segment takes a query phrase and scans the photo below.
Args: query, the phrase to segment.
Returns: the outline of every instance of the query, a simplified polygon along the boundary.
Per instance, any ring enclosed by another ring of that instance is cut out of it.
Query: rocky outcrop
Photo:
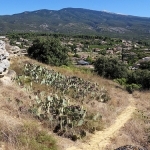
[[[8,43],[6,45],[7,48],[6,48],[8,51],[10,55],[10,58],[20,56],[27,55],[27,49],[23,48],[25,49],[21,49],[17,46],[13,46]]]
[[[12,56],[20,56],[20,48],[17,46],[10,46],[10,48],[9,52],[11,55]]]
[[[11,80],[13,80],[16,76],[16,72],[12,70],[9,70],[10,62],[10,56],[8,52],[6,50],[5,46],[6,46],[4,41],[0,40],[0,85],[8,85],[12,83]]]
[[[6,51],[5,46],[5,42],[1,40],[0,41],[0,77],[2,77],[6,74],[7,74],[9,66],[10,66],[9,55],[10,54]]]

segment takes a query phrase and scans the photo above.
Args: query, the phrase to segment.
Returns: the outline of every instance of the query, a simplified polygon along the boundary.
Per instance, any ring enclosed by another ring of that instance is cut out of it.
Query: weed
[[[46,131],[39,130],[37,125],[33,123],[25,123],[23,127],[22,126],[21,134],[18,135],[19,145],[22,147],[24,147],[28,149],[35,150],[57,150],[57,148],[55,140],[48,134],[47,133]]]

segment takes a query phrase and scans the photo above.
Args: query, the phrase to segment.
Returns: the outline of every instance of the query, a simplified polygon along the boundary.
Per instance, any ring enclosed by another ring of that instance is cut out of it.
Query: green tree
[[[148,69],[150,72],[150,61],[143,61],[145,62],[141,62],[139,68],[143,70],[146,69]]]
[[[127,69],[126,65],[125,65],[117,59],[115,58],[108,58],[103,56],[101,57],[100,57],[96,60],[94,64],[95,70],[99,75],[104,77],[112,79],[121,78],[126,78],[127,74]]]
[[[149,91],[150,87],[150,71],[146,70],[142,70],[138,69],[138,70],[130,72],[128,75],[127,79],[127,83],[130,84],[134,83],[135,84],[143,86],[142,87],[142,89],[148,89]]]
[[[28,49],[28,54],[30,57],[47,64],[56,65],[54,66],[68,65],[69,61],[68,56],[68,49],[66,47],[62,46],[59,40],[57,39],[51,38],[47,38],[45,39],[37,39],[33,41],[33,45]]]

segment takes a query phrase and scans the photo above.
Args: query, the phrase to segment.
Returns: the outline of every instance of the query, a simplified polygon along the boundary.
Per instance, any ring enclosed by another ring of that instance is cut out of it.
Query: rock
[[[9,70],[10,65],[10,61],[8,60],[10,60],[9,56],[10,56],[8,52],[6,51],[5,46],[5,42],[1,40],[0,41],[0,84],[3,85],[8,85],[12,83],[11,79],[12,81],[16,76],[16,72],[12,70]],[[18,47],[14,47],[17,49],[18,51]]]
[[[11,61],[7,60],[7,58],[3,60],[2,59],[1,64],[2,64],[6,67],[4,68],[9,68],[10,66],[10,62]]]
[[[1,78],[0,79],[0,85],[6,85],[4,86],[8,85],[11,85],[12,83],[11,78],[4,76]]]
[[[9,57],[9,53],[6,51],[5,46],[5,42],[1,40],[0,41],[0,77],[3,77],[8,71],[9,65],[10,67]]]
[[[19,55],[20,53],[20,48],[17,46],[11,46],[9,51],[10,51],[11,54],[15,54]]]
[[[11,80],[15,79],[16,75],[16,72],[13,70],[9,70],[7,74],[5,76],[10,78]]]
[[[125,145],[127,146],[123,146],[116,149],[114,150],[148,150],[144,148],[140,148],[135,146],[129,145]]]
[[[3,72],[4,68],[2,67],[1,66],[3,64],[0,64],[0,68],[0,72]]]

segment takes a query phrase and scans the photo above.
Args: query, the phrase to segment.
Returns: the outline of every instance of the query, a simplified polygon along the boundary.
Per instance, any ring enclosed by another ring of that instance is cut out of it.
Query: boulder
[[[1,40],[0,41],[0,77],[2,77],[6,74],[7,74],[9,66],[10,66],[9,55],[10,54],[6,51],[5,46],[5,42]]]

